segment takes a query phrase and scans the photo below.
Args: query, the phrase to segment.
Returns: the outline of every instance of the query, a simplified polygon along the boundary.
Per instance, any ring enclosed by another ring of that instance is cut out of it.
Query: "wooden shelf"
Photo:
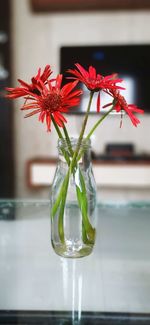
[[[148,0],[85,0],[54,0],[56,1],[50,0],[30,0],[31,4],[31,7],[34,12],[39,12],[58,11],[62,11],[83,10],[122,10],[126,9],[131,10],[150,9],[150,1]]]
[[[144,189],[142,188],[150,189],[150,162],[145,162],[143,161],[136,163],[133,161],[126,163],[99,161],[93,161],[93,170],[95,177],[97,185],[98,186],[112,187],[121,188],[125,187],[130,188],[134,187]],[[28,161],[27,166],[27,184],[29,188],[35,189],[39,189],[50,186],[52,183],[56,167],[57,159],[44,159],[39,158]]]
[[[122,166],[145,166],[149,165],[150,167],[150,159],[148,160],[146,159],[145,161],[144,159],[138,160],[129,160],[119,159],[111,160],[105,159],[107,160],[94,160],[93,163],[95,165],[104,165],[115,166],[113,165]]]

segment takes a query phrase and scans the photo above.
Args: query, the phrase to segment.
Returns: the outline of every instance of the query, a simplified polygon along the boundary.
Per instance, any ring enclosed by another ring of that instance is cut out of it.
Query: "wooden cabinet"
[[[146,189],[150,189],[150,160],[148,161],[140,161],[135,163],[134,161],[126,162],[111,162],[101,161],[93,162],[93,170],[97,185],[98,186],[110,187],[115,188],[133,188]],[[27,179],[27,184],[30,188],[35,189],[46,187],[51,185],[52,183],[56,167],[57,160],[53,159],[46,159],[39,158],[35,159],[31,159],[27,164],[27,174],[26,181]]]
[[[129,10],[138,9],[150,9],[150,1],[148,0],[85,0],[54,0],[30,0],[32,9],[36,12],[58,11],[63,11],[84,10],[114,10],[131,9]]]

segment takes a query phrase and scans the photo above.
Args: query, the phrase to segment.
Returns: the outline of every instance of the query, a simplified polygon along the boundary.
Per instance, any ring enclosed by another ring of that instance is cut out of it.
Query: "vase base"
[[[90,255],[92,253],[93,247],[92,245],[87,246],[85,245],[81,245],[77,247],[77,245],[68,245],[57,244],[53,245],[54,250],[56,254],[65,258],[81,258]]]

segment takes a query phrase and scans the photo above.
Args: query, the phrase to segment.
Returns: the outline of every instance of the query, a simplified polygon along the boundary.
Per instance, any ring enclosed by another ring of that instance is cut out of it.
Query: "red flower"
[[[62,79],[62,75],[59,74],[56,79],[52,81],[48,81],[46,86],[41,80],[34,88],[39,90],[39,94],[33,93],[29,91],[28,92],[29,97],[31,101],[30,103],[26,103],[20,110],[28,110],[32,109],[31,113],[26,114],[25,117],[29,117],[35,114],[39,114],[39,121],[43,122],[46,118],[47,131],[51,131],[51,120],[54,119],[58,126],[63,127],[65,122],[67,122],[65,118],[62,114],[67,112],[72,107],[78,105],[80,101],[78,97],[82,94],[81,90],[73,90],[77,84],[77,81],[71,82],[61,88]],[[56,83],[53,85],[54,81]]]
[[[20,79],[18,79],[18,80],[21,85],[21,87],[11,88],[6,88],[6,90],[10,93],[5,96],[13,99],[14,98],[24,97],[28,92],[35,93],[35,92],[37,93],[39,92],[38,87],[38,86],[41,80],[44,84],[48,82],[47,81],[49,77],[52,73],[50,66],[51,65],[46,65],[46,66],[42,74],[41,73],[41,68],[39,68],[37,75],[31,79],[32,83],[30,84],[27,83]]]
[[[131,104],[127,104],[126,100],[125,99],[120,93],[118,90],[112,90],[111,93],[115,101],[114,110],[115,108],[116,112],[121,112],[119,111],[123,110],[127,113],[130,118],[130,119],[133,124],[133,125],[137,127],[137,126],[140,122],[138,118],[132,113],[136,112],[135,113],[143,114],[144,112],[145,111],[139,108],[135,105]],[[105,107],[109,105],[110,104],[106,105],[105,106]]]
[[[116,74],[109,75],[104,77],[104,76],[101,75],[96,73],[96,69],[92,66],[90,66],[88,71],[83,68],[79,63],[76,63],[75,66],[76,66],[78,70],[74,69],[76,70],[69,69],[68,72],[74,75],[76,77],[71,77],[81,82],[91,91],[95,92],[99,92],[97,100],[97,110],[99,113],[100,109],[100,90],[109,91],[107,90],[118,89],[125,89],[121,87],[116,85],[118,82],[122,82],[122,79],[115,79],[114,77]]]

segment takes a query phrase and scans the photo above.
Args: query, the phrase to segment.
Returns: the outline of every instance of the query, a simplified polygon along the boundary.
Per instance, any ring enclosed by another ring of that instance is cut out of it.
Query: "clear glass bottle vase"
[[[51,203],[51,239],[52,245],[56,253],[61,256],[71,258],[76,258],[88,255],[92,252],[95,242],[96,232],[95,228],[96,224],[96,186],[92,169],[90,140],[87,141],[83,140],[82,141],[77,159],[72,163],[77,144],[77,140],[71,139],[70,146],[65,140],[59,140],[58,145],[59,157],[53,182],[51,189],[51,193],[50,197]]]

